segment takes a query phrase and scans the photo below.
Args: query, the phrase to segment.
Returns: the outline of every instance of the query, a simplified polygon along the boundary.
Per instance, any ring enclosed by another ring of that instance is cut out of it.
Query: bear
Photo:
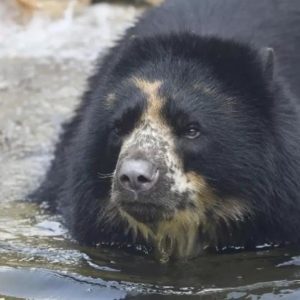
[[[47,201],[52,211],[63,215],[64,221],[74,238],[86,245],[141,249],[163,261],[192,258],[212,250],[223,252],[225,248],[254,249],[259,245],[279,246],[300,243],[300,124],[298,102],[300,94],[300,6],[298,1],[248,0],[168,0],[146,12],[98,62],[74,117],[65,124],[51,165],[43,181],[30,197],[38,201]]]

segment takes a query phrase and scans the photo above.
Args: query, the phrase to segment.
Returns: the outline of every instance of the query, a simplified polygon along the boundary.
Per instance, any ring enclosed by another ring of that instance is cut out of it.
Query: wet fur
[[[64,131],[55,153],[55,158],[40,188],[33,194],[33,198],[48,202],[53,210],[62,213],[71,232],[80,242],[93,245],[113,242],[119,245],[144,244],[149,250],[155,245],[162,257],[171,255],[185,257],[196,255],[207,246],[217,247],[232,246],[252,247],[262,243],[299,243],[300,209],[300,147],[298,100],[300,96],[300,51],[296,50],[300,48],[300,7],[297,0],[286,1],[210,0],[169,0],[159,8],[149,11],[102,60],[95,69],[95,73],[89,80],[89,87],[74,118],[64,126]],[[163,121],[169,128],[173,128],[178,107],[183,108],[187,116],[199,109],[198,96],[208,101],[201,103],[201,120],[208,129],[199,155],[195,157],[195,149],[176,139],[174,152],[180,163],[179,168],[196,188],[194,206],[187,210],[178,210],[175,215],[152,228],[133,219],[111,203],[111,186],[122,143],[116,143],[111,133],[118,113],[123,111],[131,122],[127,134],[137,128],[149,101],[155,104],[147,113],[159,122]],[[274,78],[270,79],[264,72],[264,62],[258,51],[263,47],[274,47],[276,58]],[[160,97],[155,97],[155,91],[159,89]],[[164,106],[161,101],[156,98],[163,98]]]

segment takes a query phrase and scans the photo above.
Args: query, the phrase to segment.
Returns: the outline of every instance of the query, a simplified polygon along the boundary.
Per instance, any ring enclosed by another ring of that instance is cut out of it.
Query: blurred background
[[[89,0],[0,0],[0,152],[1,156],[0,175],[0,189],[4,201],[21,199],[30,190],[35,186],[46,168],[53,151],[53,143],[56,141],[61,123],[69,117],[77,104],[80,96],[85,88],[85,82],[97,57],[101,57],[107,50],[135,20],[147,6],[147,2],[141,1],[105,2],[93,3]]]

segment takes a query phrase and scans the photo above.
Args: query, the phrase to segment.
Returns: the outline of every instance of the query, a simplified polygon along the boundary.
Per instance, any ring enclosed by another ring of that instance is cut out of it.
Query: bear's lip
[[[121,201],[120,204],[121,208],[132,217],[137,221],[143,223],[156,223],[163,220],[170,218],[171,214],[173,213],[164,207],[164,206],[151,203],[148,203],[136,201]]]

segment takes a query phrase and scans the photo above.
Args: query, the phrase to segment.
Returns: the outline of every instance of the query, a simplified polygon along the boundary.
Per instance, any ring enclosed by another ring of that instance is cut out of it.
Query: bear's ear
[[[262,64],[263,71],[265,76],[268,81],[272,81],[273,80],[274,70],[274,52],[273,48],[265,47],[263,48],[261,48],[259,52]]]

